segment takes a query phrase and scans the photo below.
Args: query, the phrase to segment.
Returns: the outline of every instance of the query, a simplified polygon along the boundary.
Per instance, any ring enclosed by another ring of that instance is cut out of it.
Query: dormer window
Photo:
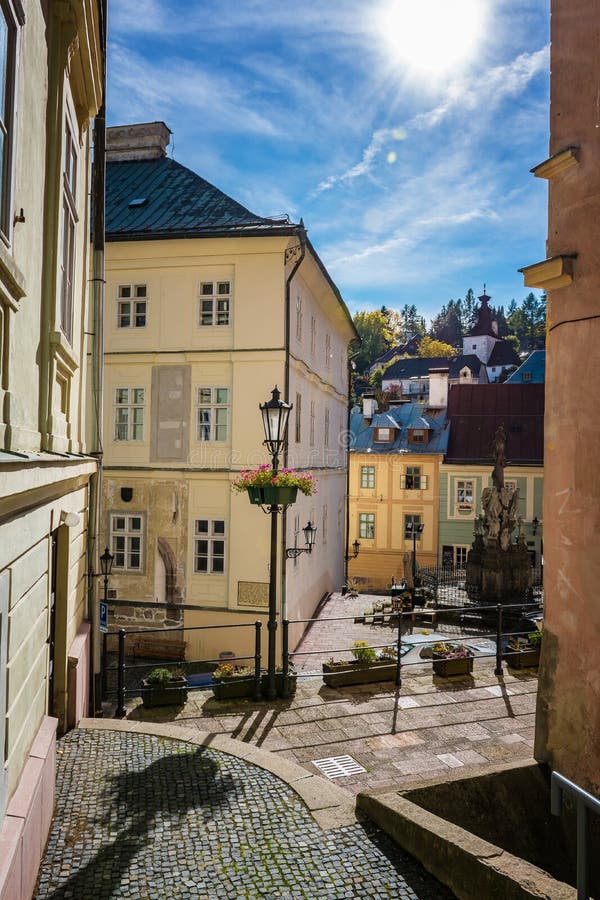
[[[392,442],[393,438],[392,429],[390,428],[374,428],[374,442]]]
[[[414,443],[423,444],[427,442],[428,438],[428,429],[409,429],[408,435],[409,437],[409,442]]]

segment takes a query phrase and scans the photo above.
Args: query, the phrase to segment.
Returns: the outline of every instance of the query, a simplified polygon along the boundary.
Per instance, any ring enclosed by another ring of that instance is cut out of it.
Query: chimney
[[[368,420],[372,419],[375,413],[377,406],[377,402],[373,394],[365,393],[362,398],[363,410],[363,417]]]
[[[161,158],[165,156],[171,132],[164,122],[148,123],[108,127],[106,137],[107,161],[140,160]]]
[[[429,370],[429,395],[428,406],[435,408],[443,408],[447,407],[448,399],[448,392],[449,372],[449,368],[433,368]]]

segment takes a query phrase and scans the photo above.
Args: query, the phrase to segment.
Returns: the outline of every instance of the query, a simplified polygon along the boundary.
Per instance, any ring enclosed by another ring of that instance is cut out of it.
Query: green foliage
[[[545,344],[546,312],[546,298],[544,293],[539,298],[531,291],[519,307],[514,299],[508,307],[508,314],[506,318],[507,325],[511,332],[518,338],[520,350],[531,351],[544,348]]]
[[[375,662],[377,658],[377,654],[374,648],[368,646],[366,641],[355,641],[354,646],[351,651],[358,663],[366,663]]]
[[[409,335],[424,335],[426,331],[424,318],[419,315],[415,304],[405,304],[399,315],[402,323],[402,327],[405,337]]]
[[[541,646],[542,636],[542,631],[535,631],[528,634],[528,643],[532,648],[537,649]]]
[[[369,368],[373,361],[383,354],[393,344],[393,336],[387,316],[381,310],[371,312],[359,312],[354,315],[353,321],[362,341],[361,348],[355,359],[358,372],[363,373]]]
[[[157,667],[150,672],[146,679],[147,682],[155,687],[162,688],[166,687],[172,681],[172,675],[169,669],[162,667]]]
[[[429,337],[424,337],[420,343],[419,348],[419,356],[424,358],[443,357],[453,357],[455,354],[455,348],[449,344],[443,342]]]

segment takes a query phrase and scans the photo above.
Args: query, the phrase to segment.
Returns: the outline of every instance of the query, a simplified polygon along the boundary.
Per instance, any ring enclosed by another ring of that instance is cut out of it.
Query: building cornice
[[[570,146],[533,167],[530,171],[534,176],[549,180],[575,166],[579,165],[579,147],[575,146]]]
[[[577,258],[577,254],[566,254],[553,257],[517,270],[524,275],[524,286],[538,288],[546,291],[563,287],[571,284],[573,277],[573,260]]]

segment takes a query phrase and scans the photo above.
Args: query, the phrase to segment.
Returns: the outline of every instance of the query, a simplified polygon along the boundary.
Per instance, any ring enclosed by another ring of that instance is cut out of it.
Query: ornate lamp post
[[[276,695],[275,664],[276,648],[277,613],[277,515],[280,509],[276,504],[272,504],[268,507],[271,519],[269,590],[268,641],[268,678],[267,695],[268,699],[274,699]],[[276,385],[272,392],[272,399],[259,405],[262,416],[265,438],[264,443],[272,457],[272,470],[276,474],[279,463],[279,456],[285,443],[289,416],[292,406],[281,399]]]
[[[101,573],[103,577],[103,601],[105,609],[107,611],[108,597],[108,584],[112,569],[114,557],[107,546],[104,553],[99,557]],[[103,632],[102,639],[102,670],[101,674],[102,696],[102,700],[106,699],[107,689],[107,679],[108,675],[107,668],[108,661],[107,654],[108,650],[107,645],[107,634]]]
[[[424,523],[418,523],[413,521],[405,523],[405,533],[410,536],[412,533],[413,543],[412,570],[413,582],[413,591],[416,585],[416,547],[417,535],[421,535],[424,529]]]

